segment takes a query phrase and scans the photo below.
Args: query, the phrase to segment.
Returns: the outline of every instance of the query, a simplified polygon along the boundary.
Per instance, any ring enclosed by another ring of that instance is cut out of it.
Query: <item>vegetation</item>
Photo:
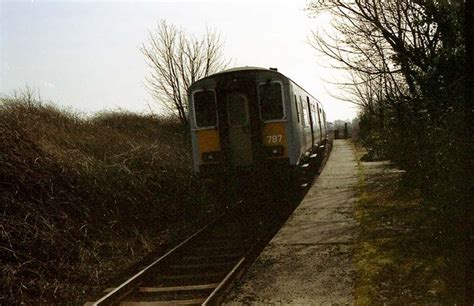
[[[77,301],[118,274],[116,266],[128,266],[159,246],[186,225],[195,226],[213,210],[217,201],[202,182],[191,174],[190,143],[183,134],[179,121],[167,118],[129,113],[105,113],[86,119],[34,100],[32,94],[15,98],[3,98],[0,102],[0,218],[1,242],[0,253],[2,271],[0,304],[51,302],[57,303]],[[167,231],[173,225],[173,233]]]
[[[420,226],[426,221],[422,214],[430,215],[438,231],[447,232],[447,236],[456,240],[456,250],[461,253],[456,258],[462,262],[450,262],[446,257],[444,263],[454,268],[459,264],[464,267],[463,272],[451,277],[463,279],[465,303],[474,301],[473,285],[473,214],[470,192],[472,184],[472,169],[470,121],[472,114],[471,97],[466,90],[472,90],[466,68],[465,27],[465,10],[464,1],[420,1],[408,0],[398,1],[332,0],[328,1],[313,1],[309,9],[314,12],[331,11],[335,19],[336,34],[314,33],[313,46],[334,60],[335,66],[349,71],[353,78],[350,94],[361,109],[359,139],[369,150],[370,158],[389,159],[405,170],[404,183],[420,193],[423,213],[417,214],[416,226]]]
[[[355,215],[360,225],[359,236],[354,258],[357,271],[356,292],[357,303],[362,305],[397,304],[459,304],[463,300],[464,280],[457,275],[463,275],[462,245],[445,229],[439,229],[436,211],[425,207],[419,191],[406,185],[406,180],[400,175],[404,172],[388,167],[386,163],[359,163],[359,177],[358,200],[355,206]],[[363,156],[359,149],[359,158]]]

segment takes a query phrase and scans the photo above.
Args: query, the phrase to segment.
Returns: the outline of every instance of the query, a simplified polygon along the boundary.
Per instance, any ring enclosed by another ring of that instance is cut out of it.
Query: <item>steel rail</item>
[[[91,304],[87,303],[88,305],[92,305],[96,306],[101,305],[106,305],[117,301],[131,290],[135,284],[144,274],[155,266],[171,254],[194,238],[215,223],[217,221],[213,221],[202,228],[193,234],[176,246],[154,261],[146,267],[127,280],[98,300]]]
[[[207,298],[202,304],[204,306],[211,305],[213,299],[217,296],[220,291],[228,282],[235,274],[238,270],[242,266],[246,259],[245,255],[239,261],[233,268],[225,277],[214,290]]]

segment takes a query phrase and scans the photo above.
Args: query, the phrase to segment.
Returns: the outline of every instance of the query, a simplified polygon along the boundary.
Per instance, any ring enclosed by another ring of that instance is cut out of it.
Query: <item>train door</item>
[[[302,124],[301,131],[302,137],[303,135],[302,148],[303,152],[306,151],[308,142],[307,137],[306,128],[308,124],[307,123],[308,118],[307,117],[307,112],[304,106],[303,101],[301,95],[299,96],[299,100],[300,108],[302,113],[302,117],[301,124]]]
[[[236,166],[244,167],[252,165],[254,160],[252,142],[252,133],[251,122],[249,114],[249,98],[244,92],[230,92],[225,96],[226,111],[228,122],[228,144],[231,161]]]
[[[307,95],[307,103],[309,119],[309,123],[311,128],[311,143],[313,147],[314,145],[315,136],[314,138],[314,132],[313,111],[312,104],[311,106],[309,98]]]
[[[320,133],[320,141],[322,141],[323,133],[323,128],[321,120],[322,114],[322,110],[319,105],[320,104],[317,104],[318,118]]]

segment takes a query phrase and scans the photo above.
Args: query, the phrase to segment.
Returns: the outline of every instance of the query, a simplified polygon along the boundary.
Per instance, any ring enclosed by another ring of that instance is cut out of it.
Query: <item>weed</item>
[[[359,194],[355,209],[356,217],[360,224],[360,234],[354,257],[358,274],[356,286],[357,304],[381,304],[385,303],[396,304],[444,303],[452,304],[460,303],[463,295],[463,280],[458,276],[463,275],[463,270],[458,241],[437,220],[436,211],[426,209],[427,203],[420,196],[419,190],[407,185],[402,173],[379,163],[359,163]]]

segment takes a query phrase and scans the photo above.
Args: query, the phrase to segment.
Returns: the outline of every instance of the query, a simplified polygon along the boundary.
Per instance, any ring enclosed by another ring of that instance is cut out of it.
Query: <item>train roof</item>
[[[306,92],[307,94],[320,103],[322,103],[320,101],[313,96],[297,83],[277,70],[275,69],[269,69],[261,67],[253,66],[243,66],[241,67],[236,67],[224,70],[221,71],[208,76],[201,79],[192,84],[191,87],[195,87],[193,86],[198,83],[202,80],[208,79],[218,75],[230,73],[244,71],[260,71],[271,72],[277,74],[278,74],[289,80]]]
[[[236,67],[228,69],[216,73],[213,75],[218,74],[231,72],[244,71],[255,70],[266,71],[270,71],[277,72],[279,71],[275,70],[259,67],[253,66],[245,66],[241,67]]]
[[[287,78],[287,77],[282,74],[276,70],[253,66],[244,66],[242,67],[236,67],[220,71],[216,73],[207,76],[195,82],[192,86],[195,84],[200,82],[200,81],[215,77],[224,74],[237,72],[246,71],[263,71],[275,73]]]

